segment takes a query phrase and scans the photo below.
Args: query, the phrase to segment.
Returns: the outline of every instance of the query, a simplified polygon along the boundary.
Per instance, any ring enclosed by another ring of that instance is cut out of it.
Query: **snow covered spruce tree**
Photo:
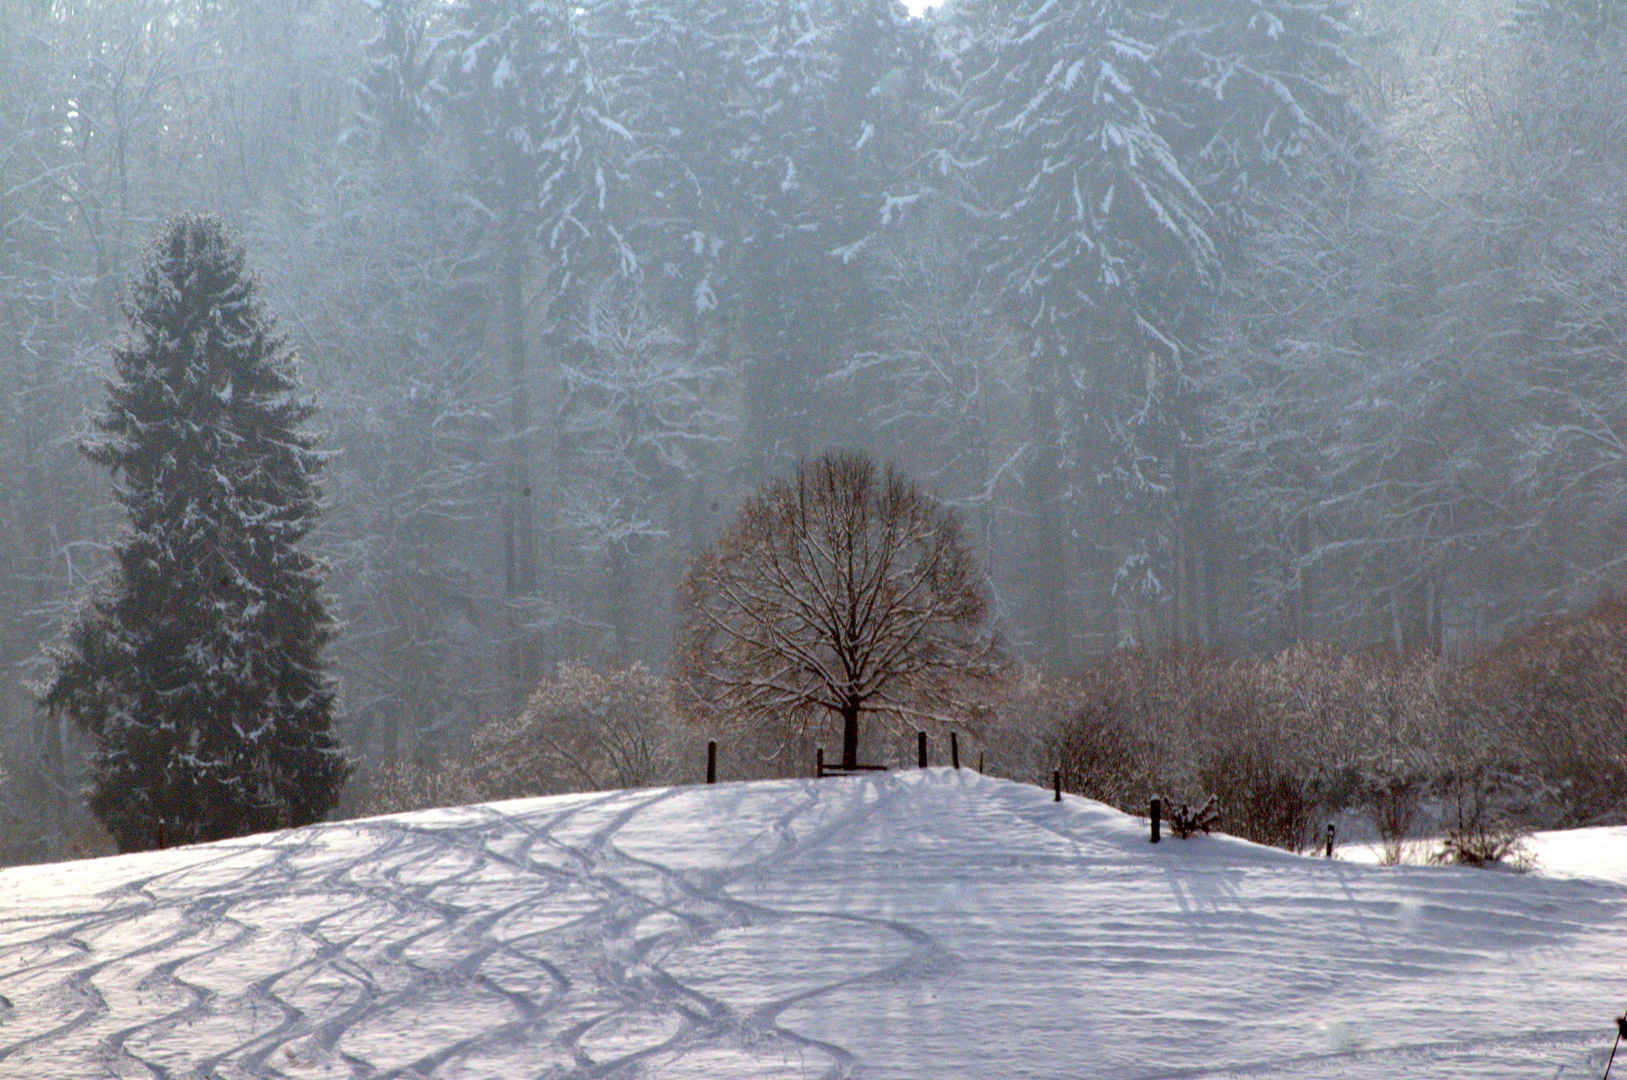
[[[90,805],[125,853],[316,822],[334,803],[351,767],[331,728],[334,688],[319,654],[334,632],[320,592],[323,565],[298,546],[317,520],[320,493],[313,478],[325,459],[302,427],[315,408],[300,397],[295,358],[263,307],[240,247],[213,218],[184,217],[167,226],[129,305],[130,334],[114,352],[115,376],[107,385],[107,404],[80,449],[114,475],[116,498],[129,515],[130,529],[116,540],[110,576],[88,597],[56,649],[41,700],[53,715],[69,717],[94,740]]]
[[[982,212],[983,271],[1028,331],[1029,442],[1025,482],[1032,518],[1027,605],[1040,652],[1050,664],[1067,667],[1077,642],[1110,649],[1130,631],[1119,613],[1162,611],[1172,643],[1218,636],[1219,617],[1200,566],[1214,566],[1206,471],[1195,448],[1203,444],[1191,361],[1263,198],[1360,126],[1344,94],[1348,5],[1339,0],[1113,0],[1062,4],[1043,0],[965,0],[946,7],[943,105],[954,140],[934,157],[946,179],[958,174]],[[1100,613],[1087,628],[1072,625],[1086,610]]]

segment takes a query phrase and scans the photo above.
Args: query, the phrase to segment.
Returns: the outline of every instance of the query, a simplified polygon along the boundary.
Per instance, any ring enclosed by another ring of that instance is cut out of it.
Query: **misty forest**
[[[1518,827],[1619,820],[1627,804],[1627,548],[1627,13],[1611,0],[951,0],[922,16],[876,0],[0,0],[0,858],[22,862],[167,844],[183,834],[86,807],[102,711],[119,722],[79,626],[114,607],[105,583],[143,574],[131,467],[104,440],[135,380],[142,341],[165,341],[154,307],[190,288],[160,240],[190,229],[265,324],[261,352],[291,427],[270,441],[298,475],[307,631],[291,644],[324,733],[319,798],[302,815],[252,814],[189,839],[311,820],[465,800],[700,779],[708,739],[721,740],[723,778],[809,774],[816,744],[879,763],[914,761],[916,729],[958,733],[971,764],[1144,810],[1148,794],[1221,802],[1229,831],[1296,848],[1331,811],[1359,807],[1389,837],[1433,814],[1495,855]],[[894,669],[894,699],[759,693],[776,651],[705,645],[695,619],[726,630],[776,551],[776,524],[811,511],[793,487],[833,462],[941,541],[947,633],[968,660],[947,682]]]

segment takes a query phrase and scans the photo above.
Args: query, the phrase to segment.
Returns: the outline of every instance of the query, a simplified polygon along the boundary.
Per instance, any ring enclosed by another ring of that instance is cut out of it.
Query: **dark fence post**
[[[708,741],[706,780],[706,784],[715,784],[717,775],[717,741]]]
[[[1058,802],[1062,801],[1061,779],[1060,770],[1053,771],[1053,782],[1055,797],[1054,801]]]
[[[1336,829],[1335,824],[1330,822],[1327,826],[1326,835],[1326,840],[1325,857],[1331,858],[1334,850]]]
[[[957,733],[952,731],[950,735],[951,759],[953,768],[959,769],[960,767]]]
[[[985,763],[984,752],[980,749],[978,759],[978,772],[982,775],[985,771]]]
[[[824,771],[824,751],[822,746],[816,749],[816,778],[822,778]]]
[[[928,767],[927,733],[924,731],[918,731],[917,747],[918,751],[918,767],[924,769]]]
[[[1150,804],[1151,843],[1159,843],[1161,838],[1161,815],[1162,807],[1161,798],[1153,797]]]

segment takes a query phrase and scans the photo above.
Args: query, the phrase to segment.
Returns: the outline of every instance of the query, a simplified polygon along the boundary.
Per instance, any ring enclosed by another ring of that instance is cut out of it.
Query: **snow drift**
[[[163,852],[0,871],[0,1071],[10,1077],[910,1077],[1581,1077],[1601,1072],[1627,981],[1618,953],[1627,928],[1627,885],[1604,877],[1511,874],[1447,868],[1381,868],[1293,855],[1222,836],[1147,844],[1144,822],[1098,804],[964,771],[933,769],[865,777],[627,791],[520,801],[335,824]]]

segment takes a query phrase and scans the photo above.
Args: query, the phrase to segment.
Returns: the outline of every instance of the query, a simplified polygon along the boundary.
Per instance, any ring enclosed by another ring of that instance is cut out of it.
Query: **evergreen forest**
[[[237,237],[314,408],[301,415],[323,457],[322,508],[303,544],[322,562],[336,737],[376,789],[453,774],[470,746],[523,745],[591,785],[659,779],[661,753],[701,754],[677,735],[663,752],[617,710],[667,709],[684,574],[753,494],[813,456],[845,449],[892,465],[957,514],[1015,679],[1129,680],[1122,663],[1194,686],[1178,658],[1314,655],[1314,669],[1468,659],[1612,597],[1627,574],[1627,13],[1611,0],[956,0],[919,14],[881,0],[0,0],[0,847],[7,862],[87,853],[85,735],[36,699],[42,653],[72,625],[86,590],[116,562],[124,518],[113,482],[78,452],[104,399],[154,239],[180,215],[210,215]],[[515,720],[549,714],[575,685],[601,704],[593,751]],[[1148,783],[1126,774],[1122,801],[1137,806]]]

